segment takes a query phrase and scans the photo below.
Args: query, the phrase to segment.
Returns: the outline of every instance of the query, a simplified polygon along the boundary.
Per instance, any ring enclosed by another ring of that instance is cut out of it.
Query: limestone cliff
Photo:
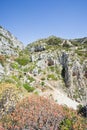
[[[22,42],[21,42],[8,31],[3,28],[0,26],[0,54],[9,55],[18,55],[18,53],[16,53],[20,50],[23,50],[24,47]]]

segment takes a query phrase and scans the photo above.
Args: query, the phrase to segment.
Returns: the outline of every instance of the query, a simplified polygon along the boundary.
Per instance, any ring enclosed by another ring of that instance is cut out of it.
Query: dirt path
[[[52,95],[54,100],[56,100],[57,103],[62,105],[66,105],[71,108],[76,109],[78,108],[76,107],[80,104],[79,103],[73,100],[68,97],[67,98],[67,94],[66,96],[65,94],[60,92],[59,90],[55,88],[50,84],[46,81],[44,81],[45,85],[47,85],[52,91],[43,92],[39,95],[48,96],[51,94]],[[34,76],[33,75],[33,74],[28,73],[29,76],[33,77],[36,81],[41,82],[42,82],[40,79]]]

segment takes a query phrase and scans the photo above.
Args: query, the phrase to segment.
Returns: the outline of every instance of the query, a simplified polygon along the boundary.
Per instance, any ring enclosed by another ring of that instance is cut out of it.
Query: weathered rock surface
[[[69,63],[68,54],[67,54],[64,52],[63,51],[61,58],[60,57],[60,62],[62,66],[62,70],[61,74],[64,80],[66,87],[70,87],[71,85],[70,72],[69,67]]]
[[[3,28],[0,26],[0,54],[9,55],[18,55],[17,51],[18,53],[18,50],[23,50],[24,47],[22,42],[21,42],[16,38],[8,31],[7,31]]]
[[[70,93],[68,94],[73,98],[77,98],[75,99],[79,102],[81,101],[84,105],[86,102],[86,86],[87,84],[86,79],[84,75],[84,71],[83,70],[84,66],[79,63],[80,61],[75,60],[72,64],[72,66],[70,66],[70,59],[68,59],[73,57],[70,57],[70,55],[64,52],[63,51],[60,62],[62,65],[62,73],[61,73],[64,80],[65,84],[68,89]]]

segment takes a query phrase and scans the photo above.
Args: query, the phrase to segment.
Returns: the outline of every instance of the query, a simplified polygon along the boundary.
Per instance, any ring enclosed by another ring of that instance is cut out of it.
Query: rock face
[[[60,62],[62,66],[62,70],[61,74],[64,80],[66,87],[70,87],[71,86],[71,82],[70,75],[69,67],[68,54],[67,54],[64,52],[63,52],[61,57]]]
[[[0,54],[9,55],[17,55],[18,53],[17,54],[18,50],[23,50],[24,46],[23,46],[22,42],[18,41],[18,39],[13,36],[10,32],[5,30],[5,29],[0,26]]]
[[[54,65],[54,60],[50,58],[48,58],[48,66],[50,66]]]
[[[86,101],[86,88],[87,82],[86,81],[86,77],[84,76],[83,65],[80,64],[79,61],[75,61],[73,64],[72,69],[71,67],[72,71],[72,80],[71,78],[72,82],[73,80],[72,85],[74,89],[73,88],[74,92],[73,90],[74,94],[77,93],[78,93],[77,95],[78,99],[77,97],[78,102],[80,99],[85,105]]]
[[[87,86],[86,77],[86,70],[84,73],[84,65],[82,65],[80,64],[80,60],[75,60],[70,67],[70,60],[69,58],[73,59],[72,58],[68,52],[68,54],[64,52],[63,52],[61,57],[59,58],[60,60],[61,66],[62,64],[62,70],[61,74],[65,83],[65,85],[68,89],[69,93],[68,92],[69,96],[73,97],[71,98],[77,98],[75,99],[79,102],[81,101],[84,105],[86,102],[86,84]]]
[[[34,47],[30,48],[30,51],[33,52],[37,52],[44,51],[45,50],[45,46],[43,45],[37,45]]]
[[[39,45],[41,46],[36,46],[34,51],[36,52],[40,51],[44,51],[45,50],[45,46],[43,46]]]

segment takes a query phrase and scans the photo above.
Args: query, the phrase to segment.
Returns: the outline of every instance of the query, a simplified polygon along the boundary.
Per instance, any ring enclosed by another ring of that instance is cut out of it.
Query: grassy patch
[[[32,77],[28,76],[28,81],[29,79],[31,83],[32,82],[36,80]]]
[[[43,82],[41,82],[41,85],[44,86],[46,84]]]
[[[35,89],[36,88],[32,87],[27,83],[26,83],[22,85],[24,86],[23,87],[29,92],[33,92]]]
[[[24,66],[28,64],[29,63],[29,59],[24,57],[20,58],[18,58],[17,57],[16,62],[22,66]]]
[[[57,80],[57,77],[53,74],[48,74],[47,77],[48,81],[49,79],[56,80]]]
[[[18,63],[12,63],[11,66],[13,69],[19,69],[19,67]]]

